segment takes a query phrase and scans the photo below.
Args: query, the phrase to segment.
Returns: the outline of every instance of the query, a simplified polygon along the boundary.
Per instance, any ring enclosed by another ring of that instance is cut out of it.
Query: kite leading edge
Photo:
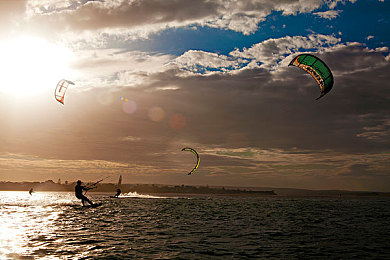
[[[316,81],[320,89],[321,95],[315,100],[319,99],[329,92],[332,88],[334,83],[334,79],[331,71],[327,65],[323,61],[317,57],[311,54],[300,54],[293,59],[288,66],[295,66],[300,68],[304,70],[310,74]]]
[[[193,149],[189,147],[186,147],[181,150],[182,151],[190,151],[197,157],[197,161],[195,167],[187,174],[190,175],[198,168],[200,160],[200,158],[197,152]]]

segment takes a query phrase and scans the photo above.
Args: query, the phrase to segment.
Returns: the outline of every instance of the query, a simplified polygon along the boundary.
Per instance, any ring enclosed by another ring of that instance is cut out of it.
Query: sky
[[[95,1],[79,0],[2,0],[0,4],[0,71],[2,79],[0,87],[0,181],[44,181],[49,179],[73,182],[77,180],[92,181],[107,177],[106,182],[115,182],[121,174],[124,183],[146,183],[180,185],[275,187],[390,191],[390,35],[388,31],[390,19],[390,4],[388,0],[213,0],[130,0]],[[332,71],[335,83],[333,89],[318,101],[319,89],[314,79],[302,70],[287,64],[300,53],[311,53],[322,59]],[[62,79],[70,80],[76,84],[67,90],[64,106],[53,98],[57,82]],[[187,175],[197,161],[191,152],[180,151],[185,147],[193,147],[200,155],[199,169],[191,175]]]

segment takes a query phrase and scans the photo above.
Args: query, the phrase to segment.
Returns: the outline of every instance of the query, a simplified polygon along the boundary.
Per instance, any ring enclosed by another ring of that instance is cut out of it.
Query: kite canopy
[[[320,89],[321,94],[316,100],[322,97],[329,92],[332,88],[334,83],[334,79],[331,71],[327,65],[321,60],[317,57],[311,54],[300,54],[293,59],[288,66],[296,66],[304,70],[310,74],[316,81]]]
[[[186,147],[181,150],[182,151],[191,151],[197,158],[197,162],[195,166],[188,174],[189,175],[193,173],[198,167],[199,166],[200,158],[197,152],[193,149],[189,147]]]
[[[63,79],[58,82],[58,83],[55,90],[55,99],[59,102],[63,104],[64,104],[64,100],[65,94],[69,85],[75,85],[73,82]]]

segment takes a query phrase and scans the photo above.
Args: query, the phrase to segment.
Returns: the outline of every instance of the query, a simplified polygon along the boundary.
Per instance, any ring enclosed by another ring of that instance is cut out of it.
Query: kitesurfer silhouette
[[[79,181],[78,179],[77,184],[75,187],[75,195],[77,198],[82,200],[82,203],[84,207],[85,205],[85,201],[86,201],[91,205],[93,205],[93,201],[92,203],[83,193],[83,190],[87,191],[93,188],[83,186],[81,185],[82,183],[80,179]]]
[[[32,187],[29,191],[30,196],[32,196],[33,190],[33,189]]]
[[[117,193],[112,197],[117,198],[118,198],[121,193],[121,189],[119,187],[116,191]]]

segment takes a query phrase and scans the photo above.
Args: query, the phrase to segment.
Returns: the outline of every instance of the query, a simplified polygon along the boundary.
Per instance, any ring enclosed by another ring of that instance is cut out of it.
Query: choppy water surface
[[[92,200],[103,202],[99,208],[83,208],[71,193],[35,193],[30,197],[27,192],[0,192],[0,259],[136,259],[235,259],[258,258],[291,259],[313,258],[318,259],[358,259],[365,258],[388,259],[390,252],[390,198],[363,198],[337,199],[332,198],[232,197],[164,197],[129,194],[125,197],[115,199],[103,194],[88,194]]]

